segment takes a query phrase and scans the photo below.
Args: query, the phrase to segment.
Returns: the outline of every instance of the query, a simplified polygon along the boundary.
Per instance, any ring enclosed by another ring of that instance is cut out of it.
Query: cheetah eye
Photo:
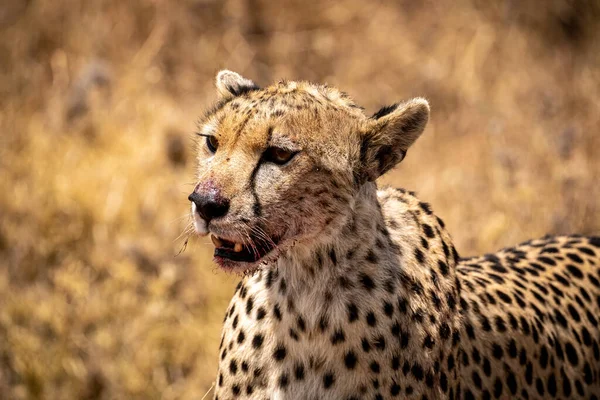
[[[215,153],[218,147],[218,141],[216,137],[211,135],[207,136],[206,137],[206,144],[208,148],[211,153]]]
[[[270,147],[263,153],[263,158],[265,161],[272,162],[278,165],[283,165],[290,161],[297,153],[292,151],[276,147]]]

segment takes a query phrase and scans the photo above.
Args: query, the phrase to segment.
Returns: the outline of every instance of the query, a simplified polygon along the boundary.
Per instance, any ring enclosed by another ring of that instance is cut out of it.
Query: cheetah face
[[[198,182],[190,198],[196,232],[200,235],[210,235],[215,248],[214,259],[225,270],[240,272],[256,269],[262,262],[273,261],[296,244],[309,247],[339,232],[351,214],[361,186],[375,179],[402,159],[410,145],[420,135],[427,121],[429,109],[426,100],[418,99],[383,109],[370,119],[344,94],[335,89],[303,82],[282,82],[260,90],[253,82],[231,71],[222,71],[217,75],[218,103],[200,120],[198,135]]]

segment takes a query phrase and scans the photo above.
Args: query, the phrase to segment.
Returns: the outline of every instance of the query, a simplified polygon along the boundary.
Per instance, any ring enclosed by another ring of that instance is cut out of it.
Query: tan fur
[[[230,201],[228,213],[207,223],[193,210],[199,234],[212,233],[249,246],[267,240],[281,239],[270,253],[256,263],[218,261],[225,269],[246,274],[237,288],[225,316],[215,394],[216,399],[250,398],[254,399],[521,398],[597,398],[600,394],[600,359],[598,317],[600,313],[600,238],[575,237],[546,238],[476,259],[460,260],[442,220],[434,215],[429,205],[418,200],[412,192],[389,188],[378,190],[374,180],[399,162],[424,129],[430,111],[426,100],[417,99],[386,109],[368,119],[346,94],[333,88],[304,82],[281,82],[263,89],[237,74],[223,70],[216,79],[221,101],[201,120],[199,133],[218,138],[218,150],[212,155],[202,137],[199,146],[199,181],[196,192],[212,190]],[[287,164],[277,165],[263,160],[270,146],[298,152]]]

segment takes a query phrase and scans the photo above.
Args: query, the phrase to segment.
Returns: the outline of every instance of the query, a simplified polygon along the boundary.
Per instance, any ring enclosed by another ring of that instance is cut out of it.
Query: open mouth
[[[252,263],[258,261],[276,247],[278,240],[273,239],[266,241],[256,241],[251,244],[245,244],[238,242],[233,242],[217,236],[211,233],[211,239],[215,247],[214,256],[238,262],[245,262]]]

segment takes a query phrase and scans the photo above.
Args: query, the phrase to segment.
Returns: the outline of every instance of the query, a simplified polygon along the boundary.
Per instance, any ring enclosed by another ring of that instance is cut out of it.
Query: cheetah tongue
[[[215,235],[211,235],[211,240],[216,248],[222,248],[233,249],[233,251],[238,253],[242,251],[244,246],[240,243],[235,242],[235,243],[216,236]]]

